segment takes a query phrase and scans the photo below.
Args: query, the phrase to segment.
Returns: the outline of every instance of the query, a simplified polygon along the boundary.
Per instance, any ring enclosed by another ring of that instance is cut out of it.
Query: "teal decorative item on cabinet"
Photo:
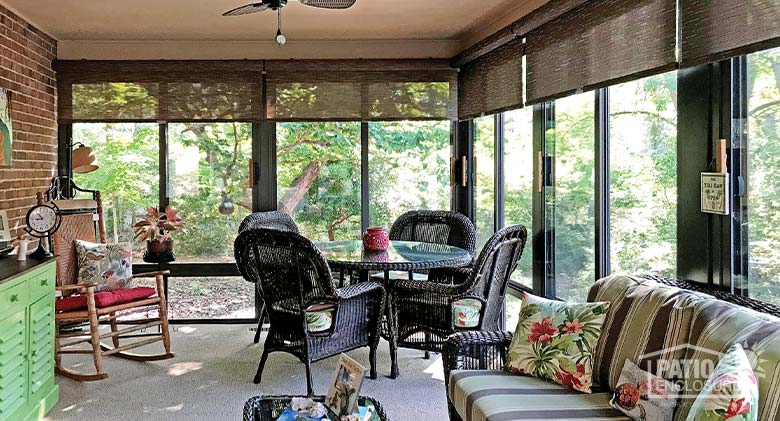
[[[12,257],[0,258],[0,421],[35,420],[43,418],[58,401],[59,390],[54,377],[54,308],[56,277],[56,259],[17,261]]]

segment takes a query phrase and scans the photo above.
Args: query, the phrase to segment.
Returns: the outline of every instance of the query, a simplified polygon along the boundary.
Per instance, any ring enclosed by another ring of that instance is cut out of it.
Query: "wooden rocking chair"
[[[94,200],[75,199],[54,201],[61,210],[63,223],[53,236],[54,251],[59,255],[57,263],[57,290],[63,295],[57,299],[57,304],[73,303],[74,299],[83,300],[83,305],[55,306],[56,312],[55,362],[56,372],[66,377],[80,381],[91,381],[103,379],[109,376],[103,369],[102,360],[104,356],[112,355],[136,361],[157,361],[175,357],[170,351],[170,340],[163,277],[167,272],[157,272],[133,275],[133,278],[156,278],[156,295],[147,295],[134,298],[133,288],[119,290],[123,298],[114,300],[96,300],[96,293],[94,284],[79,284],[75,240],[106,243],[106,235],[99,191],[91,191]],[[95,374],[80,373],[63,366],[61,360],[63,354],[92,354],[95,368]],[[117,319],[128,314],[156,310],[159,317],[143,319],[128,327],[119,329]],[[156,355],[142,355],[126,352],[132,349],[148,345],[159,341],[163,343],[164,353]],[[89,322],[89,331],[60,332],[61,325],[76,325],[84,322]],[[101,322],[109,322],[111,331],[100,334],[99,327]],[[159,327],[159,332],[145,333],[141,331]],[[100,341],[111,338],[112,346],[105,345]],[[91,349],[84,349],[85,342],[89,344]],[[134,341],[119,344],[129,339]]]

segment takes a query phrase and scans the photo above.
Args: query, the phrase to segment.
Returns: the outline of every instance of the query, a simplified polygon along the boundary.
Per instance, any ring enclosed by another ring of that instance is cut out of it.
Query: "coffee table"
[[[290,403],[295,396],[280,395],[266,396],[261,395],[248,399],[244,405],[243,418],[244,421],[275,421]],[[375,411],[370,421],[387,421],[388,419],[383,409],[378,401],[370,397],[362,396],[358,396],[358,404],[365,406],[367,403],[374,406]],[[324,402],[326,396],[319,395],[310,397],[316,401]]]

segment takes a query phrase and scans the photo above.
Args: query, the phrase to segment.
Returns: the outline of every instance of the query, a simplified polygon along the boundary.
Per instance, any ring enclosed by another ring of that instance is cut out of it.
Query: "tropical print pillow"
[[[694,402],[687,417],[687,421],[719,421],[723,420],[744,421],[756,421],[758,413],[758,388],[757,381],[750,362],[741,345],[736,343],[726,353],[718,363]]]
[[[576,303],[548,300],[525,293],[523,299],[518,323],[509,349],[506,367],[511,372],[540,378],[555,382],[585,393],[591,393],[593,357],[593,353],[600,336],[609,304],[608,302],[586,303]]]
[[[609,303],[573,303],[549,300],[525,293],[520,311],[520,317],[507,357],[506,369],[512,372],[549,380],[582,392],[591,393],[591,383],[593,383],[593,352],[599,339]]]
[[[637,421],[668,420],[672,419],[677,402],[679,390],[678,385],[643,370],[631,361],[626,359],[618,381],[617,386],[609,403],[613,407]]]
[[[129,288],[132,280],[132,248],[130,244],[100,244],[76,240],[76,247],[78,263],[78,283],[97,283],[96,291],[110,291]]]

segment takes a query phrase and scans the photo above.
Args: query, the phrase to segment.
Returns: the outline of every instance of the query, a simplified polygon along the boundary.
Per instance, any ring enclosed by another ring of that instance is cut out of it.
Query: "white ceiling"
[[[240,51],[274,46],[271,41],[276,31],[276,13],[270,10],[246,16],[222,17],[222,12],[250,1],[249,0],[1,0],[5,5],[60,41],[60,58],[103,58],[94,55],[131,55],[155,55],[154,50],[191,54],[231,56],[235,58],[252,58]],[[289,0],[289,4],[282,10],[283,31],[289,40],[293,55],[321,56],[330,54],[387,56],[400,55],[397,51],[375,51],[390,47],[402,50],[409,48],[411,54],[419,56],[443,56],[456,52],[543,4],[548,0],[358,0],[352,8],[345,10],[328,10],[304,6],[296,0]],[[340,45],[341,53],[327,51]],[[274,51],[276,56],[292,53]]]

